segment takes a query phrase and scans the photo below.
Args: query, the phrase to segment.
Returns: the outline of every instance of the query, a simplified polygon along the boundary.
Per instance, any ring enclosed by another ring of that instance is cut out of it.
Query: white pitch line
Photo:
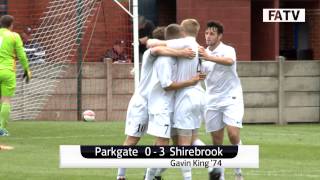
[[[270,172],[266,171],[261,171],[257,170],[256,172],[245,172],[243,173],[244,177],[249,176],[273,176],[280,177],[278,176],[287,177],[305,177],[318,179],[320,177],[320,173],[318,174],[310,174],[298,173],[294,173],[297,171],[290,171],[283,173],[281,172],[283,171],[274,171]],[[170,173],[166,173],[165,171],[164,176],[175,176],[178,174]],[[130,177],[130,175],[133,175],[138,176],[142,174],[143,173],[128,173],[128,177]],[[198,171],[196,172],[192,172],[192,174],[194,174],[198,175],[202,174],[202,173]],[[224,173],[229,176],[235,175],[232,173]],[[206,174],[206,171],[205,172]]]
[[[116,137],[116,135],[96,135],[92,136],[88,135],[90,136],[55,136],[39,137],[10,137],[10,139],[17,140],[33,139],[59,139],[74,138],[87,138],[102,137]]]
[[[119,135],[96,135],[92,136],[56,136],[38,137],[13,137],[9,139],[27,139],[25,138],[32,139],[56,139],[73,138],[78,138],[95,137],[116,137]],[[260,134],[256,133],[245,133],[246,135],[258,137],[256,136],[301,136],[301,134],[285,133],[279,133],[275,134],[271,133],[264,133]],[[197,134],[205,136],[209,134],[208,133],[204,133],[200,132]],[[320,136],[320,133],[319,135],[315,134],[315,136]]]
[[[320,133],[289,133],[273,132],[271,131],[267,132],[267,131],[259,133],[249,132],[244,132],[242,131],[244,135],[257,136],[320,136]],[[211,133],[202,132],[198,132],[199,135],[208,135]]]

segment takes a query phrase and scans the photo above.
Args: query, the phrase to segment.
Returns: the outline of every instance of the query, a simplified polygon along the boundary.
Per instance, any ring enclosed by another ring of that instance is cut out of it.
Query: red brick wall
[[[88,54],[88,60],[92,61],[96,59],[101,59],[106,50],[112,47],[112,46],[117,39],[121,39],[126,41],[126,50],[129,55],[131,55],[131,51],[132,47],[131,45],[132,39],[132,32],[131,17],[122,10],[116,3],[107,1],[103,1],[100,11],[98,20],[92,38]],[[86,40],[91,33],[87,33],[86,37],[84,42],[88,42]],[[86,44],[83,45],[86,47]],[[125,4],[126,6],[129,4]],[[87,31],[90,32],[90,30]]]
[[[24,24],[28,24],[28,25],[32,23],[32,20],[30,19],[30,15],[32,11],[32,7],[31,4],[26,3],[26,1],[22,0],[11,0],[9,1],[8,2],[8,14],[13,15],[15,18],[15,24],[14,28],[19,31],[22,27],[21,25]],[[28,1],[32,2],[30,0]]]
[[[272,7],[273,1],[228,0],[176,0],[176,13],[172,7],[173,0],[158,0],[159,14],[159,25],[166,25],[175,21],[179,23],[186,18],[193,18],[198,19],[202,27],[198,37],[200,44],[205,45],[204,38],[204,32],[207,20],[216,20],[221,22],[225,26],[224,42],[235,47],[237,51],[238,60],[261,60],[274,59],[276,52],[274,35],[275,31],[274,24],[268,23],[263,23],[261,19],[262,13],[262,8]],[[83,52],[85,53],[89,43],[89,48],[86,57],[86,61],[99,61],[102,57],[105,51],[110,48],[116,39],[123,39],[127,41],[127,52],[130,56],[132,52],[132,27],[130,17],[112,1],[101,1],[101,7],[96,26],[90,42],[89,41],[92,31],[92,27],[96,17],[91,17],[91,25],[89,24],[82,44]],[[43,12],[46,10],[49,0],[33,1],[35,0],[10,0],[8,3],[8,12],[16,17],[16,21],[15,30],[19,32],[23,26],[30,25],[34,27],[38,26],[40,22],[39,18],[43,16]],[[314,52],[314,59],[320,59],[320,38],[319,11],[307,14],[310,25],[310,42]],[[281,47],[288,47],[292,42],[286,37],[281,36],[285,42],[280,43]],[[320,8],[320,0],[314,0],[312,4],[313,8]],[[299,3],[298,7],[308,6],[307,3]],[[293,6],[292,1],[288,5]]]
[[[102,1],[96,25],[93,33],[93,26],[97,16],[93,16],[89,18],[88,28],[86,30],[82,43],[82,47],[83,55],[86,54],[85,61],[98,61],[102,58],[104,53],[111,47],[115,40],[120,39],[126,40],[127,44],[126,50],[130,57],[131,57],[132,48],[131,44],[132,40],[132,30],[130,19],[131,19],[116,3],[107,1]],[[8,13],[14,16],[16,20],[15,25],[14,31],[21,32],[23,27],[28,26],[37,27],[41,23],[40,18],[44,16],[49,0],[33,1],[35,0],[10,0],[8,4]],[[127,2],[123,4],[127,7]],[[71,59],[74,61],[76,59],[75,57]],[[88,51],[86,52],[88,45],[89,45]],[[91,35],[92,33],[92,38],[90,41]]]
[[[320,60],[320,21],[320,0],[317,2],[319,3],[314,3],[313,7],[314,9],[306,12],[306,15],[309,22],[310,28],[310,45],[313,50],[313,58],[316,60]]]
[[[197,19],[200,23],[201,27],[200,32],[198,38],[199,43],[205,46],[204,35],[207,20],[213,20],[221,22],[224,26],[224,32],[225,30],[223,41],[228,44],[236,48],[238,60],[250,60],[251,58],[250,50],[251,46],[250,35],[251,31],[250,18],[250,0],[196,0],[198,1],[190,0],[177,0],[177,21],[180,23],[182,19],[189,18],[193,18]]]
[[[252,21],[252,32],[251,36],[252,38],[251,43],[252,41],[252,47],[251,52],[253,61],[254,60],[274,60],[276,57],[275,41],[280,41],[275,39],[275,34],[276,30],[275,27],[275,23],[266,23],[262,22],[263,12],[262,8],[274,8],[274,5],[272,1],[256,1],[252,3],[251,23]]]
[[[172,23],[176,23],[176,4],[175,0],[159,0],[157,1],[158,11],[158,25],[161,26],[166,26]]]
[[[281,24],[280,25],[280,50],[285,49],[293,49],[294,47],[294,29],[292,24],[290,23],[283,23]]]
[[[32,0],[11,0],[9,1],[8,2],[8,14],[13,15],[15,18],[15,23],[14,30],[18,32],[20,32],[24,26],[28,26],[35,27],[40,23],[40,19],[38,18],[42,17],[45,10],[48,5],[49,0],[34,1]]]
[[[102,58],[104,53],[110,48],[111,48],[114,43],[117,39],[121,39],[126,41],[127,45],[126,52],[131,56],[131,50],[132,48],[130,44],[132,38],[130,18],[116,3],[112,3],[105,1],[103,1],[100,8],[98,18],[95,16],[90,19],[91,23],[88,24],[88,28],[82,42],[83,52],[85,53],[89,42],[89,48],[86,57],[86,61],[98,61]],[[93,28],[95,23],[95,30]]]
[[[318,9],[318,12],[314,11],[310,13],[306,14],[309,16],[311,31],[310,34],[310,38],[311,42],[310,43],[313,50],[313,58],[316,60],[320,60],[320,14]]]

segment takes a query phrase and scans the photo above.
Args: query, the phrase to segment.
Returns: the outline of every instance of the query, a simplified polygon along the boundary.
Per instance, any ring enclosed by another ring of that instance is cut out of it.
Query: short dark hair
[[[176,24],[172,24],[168,25],[165,29],[165,39],[167,40],[181,38],[182,27],[180,25]]]
[[[139,16],[138,18],[138,22],[139,26],[143,26],[146,22],[146,18],[143,16]]]
[[[213,28],[212,29],[217,31],[219,35],[220,34],[223,34],[224,29],[223,31],[223,25],[221,23],[213,21],[209,21],[207,24],[207,29]]]
[[[14,17],[10,15],[3,15],[0,19],[0,26],[4,28],[9,28],[12,24],[14,20]]]
[[[152,37],[156,39],[163,40],[165,39],[165,27],[160,26],[162,27],[157,27],[154,31],[153,29],[152,36]]]

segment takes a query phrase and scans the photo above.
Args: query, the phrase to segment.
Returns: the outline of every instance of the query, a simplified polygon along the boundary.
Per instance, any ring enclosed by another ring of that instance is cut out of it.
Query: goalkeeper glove
[[[29,83],[29,82],[31,79],[32,74],[30,70],[25,70],[24,72],[23,79],[25,79],[25,82],[28,83]]]

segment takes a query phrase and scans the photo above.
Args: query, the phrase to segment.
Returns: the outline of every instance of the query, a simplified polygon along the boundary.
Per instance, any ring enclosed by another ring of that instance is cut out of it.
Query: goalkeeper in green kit
[[[13,16],[7,15],[3,15],[0,19],[0,26],[1,24],[0,33],[0,91],[1,97],[0,120],[1,125],[0,130],[0,136],[8,136],[9,134],[7,130],[7,125],[10,115],[11,107],[10,102],[15,93],[16,85],[16,61],[15,59],[17,56],[24,70],[24,77],[27,83],[28,83],[31,78],[31,72],[29,69],[28,59],[24,50],[23,43],[18,33],[12,32],[14,19]]]

